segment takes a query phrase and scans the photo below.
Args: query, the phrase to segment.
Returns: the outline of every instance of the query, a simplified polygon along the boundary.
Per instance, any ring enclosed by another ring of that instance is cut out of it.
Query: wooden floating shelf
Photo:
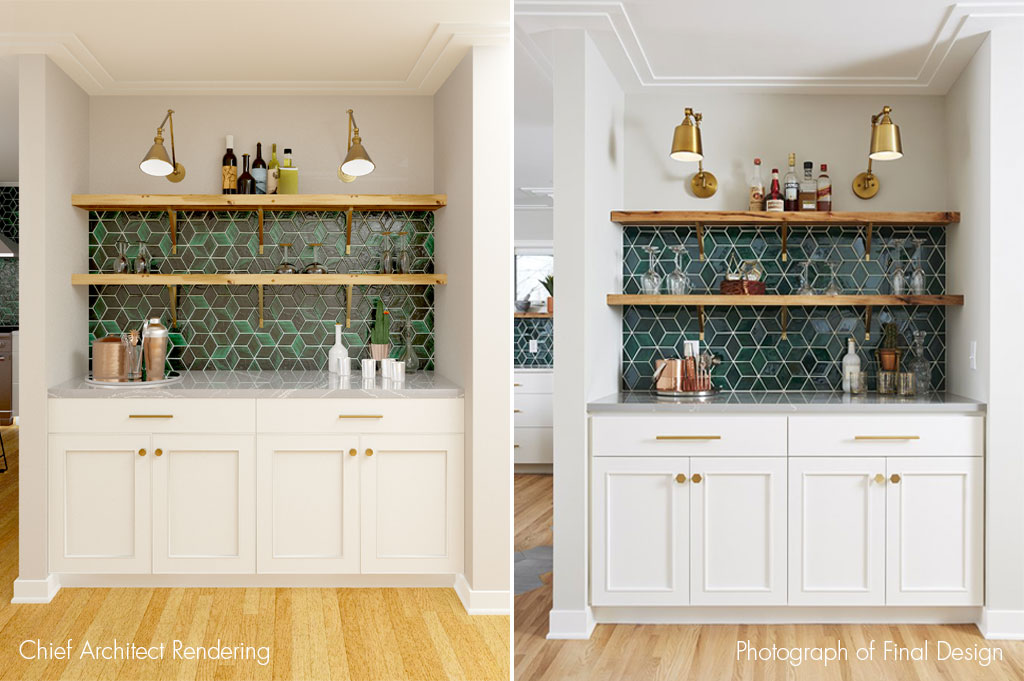
[[[99,273],[95,274],[71,274],[72,285],[123,285],[146,286],[211,285],[322,286],[347,286],[351,285],[370,286],[393,285],[447,285],[447,274],[294,274],[290,275],[235,273],[194,274],[122,274]]]
[[[611,211],[611,221],[623,225],[654,226],[681,226],[699,224],[706,226],[749,225],[778,225],[783,224],[808,226],[871,225],[930,226],[941,226],[960,223],[960,213],[955,211],[843,212],[796,211],[781,212],[652,210],[637,210],[633,211]]]
[[[964,295],[840,295],[836,296],[816,295],[805,296],[799,295],[720,295],[716,294],[702,295],[642,295],[608,294],[606,303],[613,306],[632,305],[698,306],[754,306],[777,307],[822,306],[962,306],[964,302]]]
[[[543,312],[514,312],[514,318],[527,319],[549,319],[553,318],[553,313]]]
[[[250,210],[283,211],[343,210],[352,209],[365,211],[436,210],[447,205],[447,196],[443,194],[386,194],[382,195],[360,194],[231,195],[211,194],[76,194],[72,196],[72,205],[85,210],[99,210],[122,211],[130,210],[151,211],[177,210],[242,211]]]

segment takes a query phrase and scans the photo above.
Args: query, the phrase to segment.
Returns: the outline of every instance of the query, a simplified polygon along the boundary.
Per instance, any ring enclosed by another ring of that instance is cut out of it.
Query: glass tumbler
[[[879,371],[877,377],[877,393],[884,395],[891,395],[896,393],[897,387],[897,372],[891,371]]]
[[[900,372],[898,375],[898,393],[900,396],[909,397],[916,396],[917,392],[916,387],[915,374],[912,372]]]
[[[851,394],[860,395],[866,394],[868,389],[868,373],[865,371],[861,371],[851,373],[850,380]]]

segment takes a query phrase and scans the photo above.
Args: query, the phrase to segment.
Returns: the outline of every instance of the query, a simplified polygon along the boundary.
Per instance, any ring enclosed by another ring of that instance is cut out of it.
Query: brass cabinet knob
[[[695,484],[699,484],[702,480],[702,476],[698,473],[694,473],[691,477],[691,481]]]
[[[369,448],[366,451],[366,456],[373,456],[373,450]]]
[[[885,478],[883,474],[879,473],[874,476],[874,482],[878,484],[882,484],[885,482]]]
[[[146,454],[146,450],[145,448],[141,448],[138,452],[139,456],[144,457]]]
[[[686,482],[687,478],[686,474],[679,473],[681,474],[677,474],[675,478],[676,482],[681,484]]]
[[[890,481],[893,483],[899,483],[901,480],[901,476],[895,473],[890,476]]]
[[[163,453],[162,449],[158,448],[154,451],[155,456],[160,457]]]
[[[355,448],[351,448],[349,451],[349,455],[351,456],[355,456],[357,455],[357,451]]]

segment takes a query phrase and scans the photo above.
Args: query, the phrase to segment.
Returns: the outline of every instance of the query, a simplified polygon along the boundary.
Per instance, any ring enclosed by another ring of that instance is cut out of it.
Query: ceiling
[[[257,0],[0,0],[0,54],[46,53],[90,95],[153,94],[433,94],[445,80],[471,45],[507,42],[510,8],[505,0],[277,0],[270,2]]]

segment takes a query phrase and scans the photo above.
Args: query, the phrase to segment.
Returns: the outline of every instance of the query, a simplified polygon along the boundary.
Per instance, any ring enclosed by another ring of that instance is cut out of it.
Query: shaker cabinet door
[[[887,605],[978,605],[982,604],[983,554],[983,460],[979,457],[945,458],[888,458],[887,505]]]
[[[593,457],[591,596],[593,605],[685,605],[689,602],[688,543],[691,485],[689,481],[690,461],[685,457],[629,457]]]
[[[153,572],[158,573],[253,573],[255,569],[255,514],[255,456],[254,437],[249,435],[185,434],[159,434],[154,434],[151,460],[153,487]]]
[[[784,605],[787,601],[786,513],[787,460],[781,457],[701,458],[690,458],[690,603],[694,605]]]
[[[49,465],[50,571],[67,573],[149,573],[151,568],[151,536],[150,513],[151,495],[149,462],[152,456],[149,435],[118,435],[77,434],[49,436]]]
[[[797,605],[881,605],[885,603],[886,459],[880,458],[845,457],[841,458],[789,458],[789,603]]]
[[[261,435],[258,439],[258,573],[352,574],[360,572],[360,536],[359,459],[362,455],[357,435]]]

